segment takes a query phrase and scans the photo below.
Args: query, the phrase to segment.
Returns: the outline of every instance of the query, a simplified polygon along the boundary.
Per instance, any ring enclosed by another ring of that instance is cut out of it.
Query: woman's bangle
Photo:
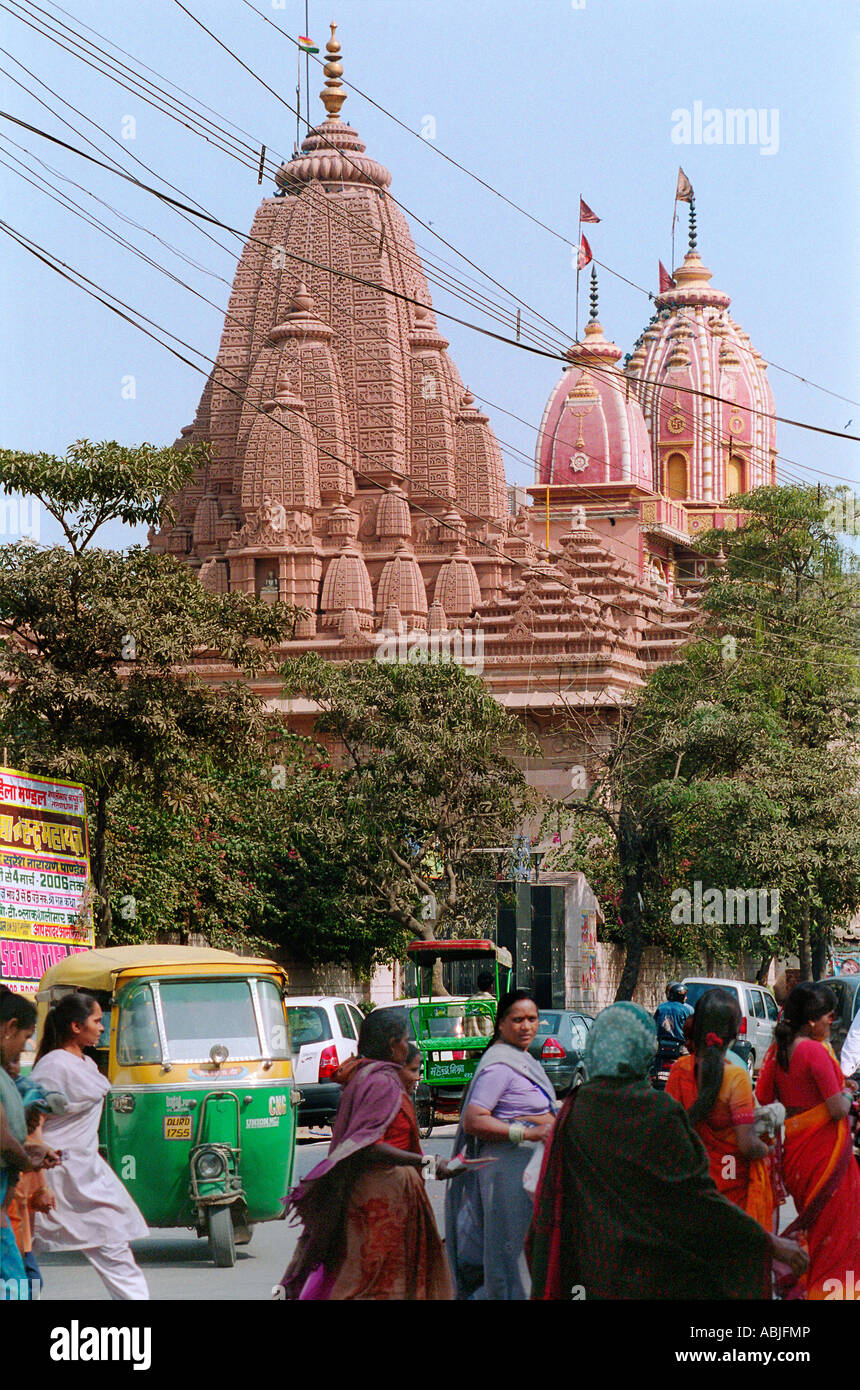
[[[508,1136],[510,1143],[514,1145],[518,1145],[523,1142],[525,1135],[525,1124],[518,1123],[509,1125]]]

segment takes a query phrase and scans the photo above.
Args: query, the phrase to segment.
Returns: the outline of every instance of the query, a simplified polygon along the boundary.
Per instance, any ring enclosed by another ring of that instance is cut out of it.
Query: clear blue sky
[[[859,12],[853,0],[814,5],[787,0],[575,0],[309,0],[309,32],[322,48],[331,18],[338,20],[346,76],[418,133],[432,116],[438,146],[574,242],[579,192],[603,220],[587,231],[595,256],[638,285],[655,290],[658,258],[669,264],[672,203],[679,162],[696,188],[700,250],[718,286],[732,295],[732,312],[767,359],[858,401],[859,236],[858,167]],[[2,237],[0,313],[4,331],[0,413],[3,445],[60,453],[77,437],[170,444],[193,418],[203,379]],[[343,113],[393,175],[392,194],[492,276],[574,337],[574,286],[570,248],[509,208],[353,93]],[[262,193],[253,174],[3,12],[0,44],[51,88],[97,122],[135,156],[229,224],[247,230]],[[135,258],[2,166],[4,219],[211,357],[217,349],[229,288],[50,174],[46,176],[222,308],[220,313]],[[66,10],[282,154],[291,152],[296,121],[170,0],[118,6],[114,0],[64,0]],[[230,283],[236,261],[153,198],[0,120],[0,159],[6,159],[13,139]],[[453,355],[473,392],[537,424],[559,367],[442,321]],[[187,6],[291,103],[295,94],[295,51],[238,0],[187,0]],[[673,112],[743,107],[766,111],[768,145],[672,143]],[[769,369],[779,414],[860,434],[860,409]],[[789,459],[860,484],[858,445],[780,426],[779,451]],[[647,295],[603,271],[600,320],[626,352],[650,316]],[[1,74],[4,109],[77,145],[82,139]],[[254,1],[293,36],[305,30],[305,0]],[[487,406],[498,436],[533,456],[535,432]],[[0,53],[0,65],[107,148],[107,142]],[[455,263],[455,255],[413,224],[418,244]],[[509,482],[531,483],[532,467],[507,456]],[[434,304],[469,318],[476,313],[434,291]],[[123,121],[134,117],[135,139],[123,140]],[[135,378],[135,399],[122,398],[127,377]],[[311,92],[319,92],[323,73],[312,67]],[[118,529],[104,539],[125,544],[130,534]],[[679,225],[676,261],[684,250],[685,226]]]

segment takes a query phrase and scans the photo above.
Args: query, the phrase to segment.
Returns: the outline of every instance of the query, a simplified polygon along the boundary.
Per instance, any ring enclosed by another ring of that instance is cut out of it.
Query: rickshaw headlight
[[[225,1159],[218,1151],[208,1150],[199,1155],[196,1162],[198,1176],[205,1180],[212,1180],[218,1178],[225,1171]]]

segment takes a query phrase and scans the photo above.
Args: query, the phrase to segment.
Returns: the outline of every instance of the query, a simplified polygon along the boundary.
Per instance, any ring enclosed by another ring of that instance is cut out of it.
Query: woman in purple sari
[[[303,1231],[295,1254],[281,1282],[288,1300],[451,1300],[450,1275],[421,1172],[423,1162],[415,1115],[400,1074],[407,1055],[407,1015],[400,1010],[385,1010],[364,1019],[359,1038],[359,1057],[348,1060],[334,1077],[344,1085],[328,1155],[292,1192],[287,1205],[302,1221]]]
[[[528,1300],[531,1284],[523,1246],[533,1214],[533,1200],[523,1184],[523,1176],[537,1145],[551,1137],[556,1107],[555,1091],[540,1063],[527,1051],[538,1030],[539,1012],[533,997],[527,990],[513,990],[500,999],[492,1043],[482,1057],[463,1104],[462,1117],[455,1142],[455,1156],[467,1141],[473,1157],[483,1161],[480,1166],[454,1178],[446,1194],[446,1227],[447,1249],[459,1300]]]

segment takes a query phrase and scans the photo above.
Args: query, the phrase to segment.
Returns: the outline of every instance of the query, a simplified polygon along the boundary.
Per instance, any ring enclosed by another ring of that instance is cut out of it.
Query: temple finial
[[[596,322],[598,318],[598,281],[596,267],[592,264],[590,291],[590,322]]]
[[[329,119],[337,119],[347,94],[340,81],[343,74],[343,67],[340,60],[341,46],[335,35],[337,25],[333,21],[330,26],[332,35],[326,44],[327,61],[324,67],[326,85],[320,95]]]
[[[695,198],[691,195],[690,200],[689,223],[689,251],[695,252],[697,245],[697,235],[695,205]]]

